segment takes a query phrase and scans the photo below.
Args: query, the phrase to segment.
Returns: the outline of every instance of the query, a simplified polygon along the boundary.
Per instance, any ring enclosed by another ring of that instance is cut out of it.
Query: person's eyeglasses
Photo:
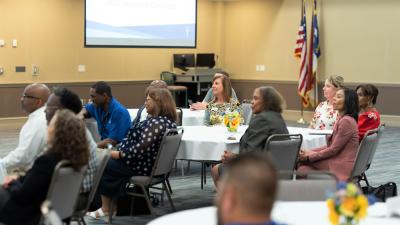
[[[37,99],[41,99],[38,97],[33,96],[25,94],[24,94],[20,97],[25,98]]]

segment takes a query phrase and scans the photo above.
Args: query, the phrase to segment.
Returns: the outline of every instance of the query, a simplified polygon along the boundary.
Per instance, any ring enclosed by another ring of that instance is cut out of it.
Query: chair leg
[[[154,211],[154,209],[151,204],[149,193],[144,186],[140,185],[139,185],[141,188],[144,194],[144,197],[146,201],[148,207],[151,213],[151,215],[155,216],[156,215]]]
[[[176,210],[174,204],[173,204],[171,196],[168,189],[165,181],[163,181],[163,189],[164,189],[166,193],[172,209],[174,213]]]
[[[188,91],[187,90],[183,91],[185,92],[185,105],[184,103],[186,109],[187,107],[188,109]]]
[[[204,170],[203,174],[204,176],[203,181],[204,179],[204,184],[206,184],[207,178],[206,180],[207,170],[207,165],[208,167],[207,163],[204,163]]]
[[[204,174],[204,164],[205,163],[201,162],[201,188],[203,191],[203,183],[204,181],[203,182],[204,177],[203,172]]]
[[[79,218],[78,222],[77,220],[78,224],[78,225],[82,225],[80,224],[86,225],[86,223],[83,217],[81,218]]]
[[[183,160],[181,160],[181,175],[184,176],[184,171]]]
[[[366,185],[369,186],[369,183],[365,173],[363,173],[361,177],[361,179],[365,181]]]
[[[168,187],[169,192],[172,194],[173,193],[168,177],[166,180],[166,183]]]

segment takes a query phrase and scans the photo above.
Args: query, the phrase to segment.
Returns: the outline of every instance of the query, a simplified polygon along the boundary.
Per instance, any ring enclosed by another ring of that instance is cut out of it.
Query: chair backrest
[[[370,130],[366,133],[359,146],[356,158],[353,169],[351,175],[352,179],[358,179],[367,169],[370,156],[374,150],[374,148],[378,139],[378,129],[373,129],[375,130]]]
[[[172,73],[167,71],[163,71],[162,73],[161,71],[160,78],[160,79],[166,82],[168,86],[169,85],[173,85],[175,81],[175,74]]]
[[[88,204],[86,210],[86,212],[90,205],[93,200],[95,195],[102,176],[105,168],[109,159],[110,159],[110,154],[109,150],[105,150],[104,148],[98,155],[98,159],[97,161],[98,163],[96,172],[93,178],[93,185],[91,190],[90,191],[88,199]]]
[[[370,155],[369,155],[367,163],[367,169],[369,168],[371,164],[376,151],[383,132],[385,128],[385,124],[383,122],[378,128],[377,134],[378,136]]]
[[[78,221],[84,217],[90,206],[94,198],[100,181],[103,173],[108,161],[110,158],[110,152],[108,149],[104,149],[99,153],[97,155],[97,163],[96,168],[97,168],[93,178],[93,185],[89,193],[85,202],[86,202],[85,208],[81,208],[83,207],[82,205],[80,209],[78,205],[80,204],[76,205],[73,215],[72,220],[77,221]]]
[[[276,167],[279,171],[294,171],[297,161],[298,154],[302,144],[302,134],[274,134],[269,137],[266,142],[264,150],[269,154]],[[292,175],[289,174],[285,175],[281,174],[280,177],[282,179],[291,179]]]
[[[335,193],[337,181],[336,178],[332,173],[320,171],[310,171],[310,173],[305,174],[307,177],[307,179],[285,180],[278,180],[278,187],[277,200],[284,201],[325,201],[329,193]]]
[[[165,175],[169,173],[170,172],[172,168],[177,155],[183,134],[184,130],[182,129],[178,130],[174,129],[168,129],[165,133],[161,143],[159,151],[157,155],[156,159],[152,172],[152,177],[155,176]]]
[[[183,114],[183,112],[181,108],[179,107],[176,108],[177,112],[177,116],[178,116],[176,123],[177,126],[182,126]]]
[[[54,209],[52,209],[50,201],[47,200],[43,202],[41,206],[41,211],[43,216],[43,220],[41,224],[48,225],[63,225],[63,223],[57,213]]]
[[[251,105],[252,107],[251,103],[247,103],[243,102],[242,105],[242,110],[244,122],[245,125],[249,125],[250,121],[252,117],[252,110]]]
[[[71,164],[67,161],[63,160],[64,161],[59,162],[55,168],[49,188],[46,199],[52,203],[53,208],[62,219],[66,218],[71,217],[74,211],[75,205],[79,195],[82,182],[87,166],[82,167],[79,171],[75,171],[72,167],[68,166]]]

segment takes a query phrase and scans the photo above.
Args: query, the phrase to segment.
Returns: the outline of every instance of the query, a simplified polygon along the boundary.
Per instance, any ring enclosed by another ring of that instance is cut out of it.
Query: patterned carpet
[[[200,164],[192,161],[190,170],[186,172],[184,176],[181,175],[180,164],[178,166],[179,169],[173,172],[170,180],[173,191],[172,197],[177,211],[182,210],[208,206],[212,205],[215,193],[211,178],[208,171],[207,183],[202,191],[200,188]],[[389,181],[393,181],[400,185],[400,157],[398,140],[400,140],[400,128],[394,127],[387,127],[384,132],[381,139],[370,170],[367,173],[368,179],[373,186],[385,183]],[[5,155],[16,146],[18,139],[18,133],[21,126],[21,122],[8,122],[0,121],[0,157]],[[145,224],[149,221],[155,218],[149,215],[138,215],[134,216],[118,216],[113,219],[113,224],[119,224],[123,225],[130,224],[137,225]],[[170,213],[171,210],[166,197],[163,206],[156,207],[158,216]],[[86,218],[87,224],[105,224],[103,221]],[[296,125],[295,123],[287,123],[291,126]],[[183,162],[186,168],[186,162]]]

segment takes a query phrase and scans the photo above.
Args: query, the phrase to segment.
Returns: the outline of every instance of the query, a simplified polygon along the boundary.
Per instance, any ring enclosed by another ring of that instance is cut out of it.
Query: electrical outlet
[[[256,71],[258,72],[262,72],[266,70],[266,69],[265,65],[256,65]]]
[[[18,44],[18,41],[15,39],[13,39],[12,42],[12,46],[13,48],[17,48]]]
[[[39,67],[36,65],[32,65],[32,75],[35,76],[39,75]]]
[[[3,75],[4,73],[4,67],[2,66],[0,66],[0,75]]]
[[[85,72],[86,70],[86,69],[85,65],[78,65],[78,72]]]

